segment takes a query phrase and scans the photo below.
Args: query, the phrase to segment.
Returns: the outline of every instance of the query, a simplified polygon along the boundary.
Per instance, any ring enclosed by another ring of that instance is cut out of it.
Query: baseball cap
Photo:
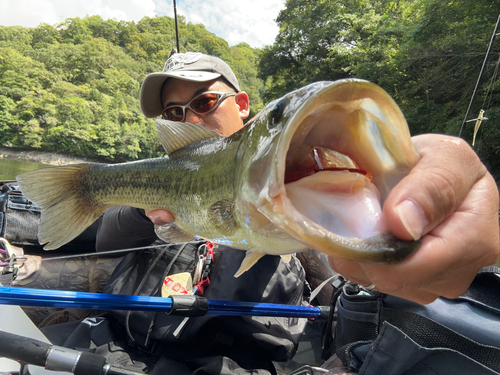
[[[141,109],[144,115],[149,118],[158,116],[162,113],[163,107],[161,100],[161,89],[166,79],[173,78],[189,81],[204,82],[218,78],[222,76],[238,91],[240,91],[238,82],[234,74],[229,65],[219,58],[200,53],[190,52],[184,53],[177,53],[171,56],[166,62],[162,72],[157,72],[147,75],[142,84],[140,94],[140,103]]]

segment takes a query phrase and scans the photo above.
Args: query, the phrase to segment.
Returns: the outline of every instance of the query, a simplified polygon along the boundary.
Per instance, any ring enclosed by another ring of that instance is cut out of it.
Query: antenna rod
[[[174,12],[175,25],[176,39],[177,53],[180,53],[179,41],[178,30],[177,16],[176,7],[176,0],[173,0]]]
[[[473,102],[477,90],[479,85],[482,74],[486,64],[487,60],[489,54],[494,40],[497,34],[497,30],[500,23],[500,14],[499,16],[496,25],[491,38],[490,42],[481,70],[472,95],[471,100],[461,127],[458,137],[461,137],[463,131]]]

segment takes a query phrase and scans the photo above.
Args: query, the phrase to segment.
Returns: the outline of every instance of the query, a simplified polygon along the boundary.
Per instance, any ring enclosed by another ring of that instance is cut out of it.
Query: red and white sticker
[[[185,295],[192,294],[193,289],[192,284],[192,278],[190,273],[184,272],[186,273],[181,273],[167,276],[164,280],[162,287],[162,297],[167,297],[171,295]]]

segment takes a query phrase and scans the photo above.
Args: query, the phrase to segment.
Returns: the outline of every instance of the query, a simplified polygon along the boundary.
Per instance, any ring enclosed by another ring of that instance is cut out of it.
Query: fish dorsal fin
[[[159,226],[155,225],[155,232],[160,239],[168,243],[174,243],[194,241],[196,239],[194,236],[178,227],[173,223],[169,223]]]
[[[207,139],[222,137],[215,132],[207,128],[200,125],[188,123],[170,121],[168,120],[158,119],[156,122],[157,132],[160,140],[167,154],[168,155],[179,149],[184,147],[192,143]]]

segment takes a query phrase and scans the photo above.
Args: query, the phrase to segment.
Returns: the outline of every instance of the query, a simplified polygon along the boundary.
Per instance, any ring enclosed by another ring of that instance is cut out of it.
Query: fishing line
[[[152,245],[140,247],[106,251],[89,253],[83,253],[70,255],[42,258],[42,261],[59,260],[63,260],[73,258],[86,257],[97,256],[108,255],[112,255],[116,254],[136,251],[155,248],[159,248],[164,247],[169,245],[167,244],[161,244],[159,245]]]
[[[490,51],[495,38],[497,36],[497,32],[500,22],[500,14],[499,14],[493,33],[482,65],[481,70],[472,95],[471,100],[470,102],[460,130],[458,136],[460,138],[465,127],[470,110],[480,82],[481,77],[485,67]]]
[[[500,62],[500,56],[496,63],[494,72],[487,87],[487,88],[481,108],[480,112],[477,119],[470,120],[466,122],[476,121],[476,125],[475,125],[473,137],[472,146],[474,146],[476,138],[481,138],[484,131],[485,126],[478,128],[481,124],[482,120],[489,120],[484,115],[489,109],[493,92],[492,88],[496,79]],[[486,105],[487,101],[489,103]]]
[[[491,89],[498,74],[499,67],[500,63],[500,55],[497,61],[494,72],[489,84],[488,89],[486,93],[482,108],[485,108],[486,101],[488,100],[488,103],[486,107],[486,110],[488,110],[490,106],[491,100],[493,93]]]

